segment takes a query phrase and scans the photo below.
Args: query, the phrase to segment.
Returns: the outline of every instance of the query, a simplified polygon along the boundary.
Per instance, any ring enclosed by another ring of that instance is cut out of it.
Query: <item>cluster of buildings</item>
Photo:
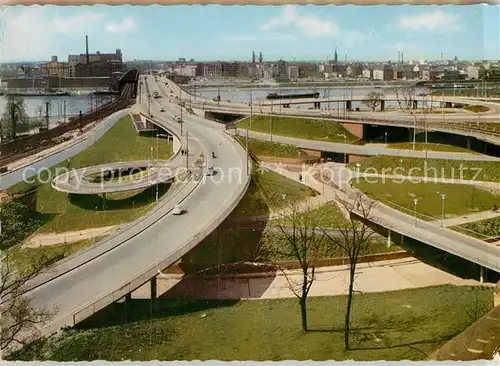
[[[47,77],[70,78],[95,77],[111,77],[117,73],[121,74],[126,71],[121,50],[117,48],[114,53],[102,53],[98,51],[95,53],[88,53],[88,37],[86,37],[86,53],[74,55],[68,55],[67,61],[59,61],[57,56],[52,56],[50,61],[31,66],[25,65],[18,68],[15,76],[20,77]]]
[[[491,62],[475,62],[459,61],[455,56],[454,60],[426,61],[403,61],[403,53],[398,53],[398,61],[376,62],[369,62],[347,61],[347,56],[341,62],[338,58],[337,50],[335,50],[334,58],[325,62],[305,62],[278,60],[273,62],[269,61],[264,62],[262,52],[257,59],[255,52],[253,52],[251,61],[224,61],[198,62],[182,58],[172,62],[143,64],[144,69],[162,69],[187,79],[220,79],[224,78],[259,79],[273,79],[278,82],[287,82],[301,80],[330,80],[338,78],[343,78],[390,81],[395,80],[448,81],[483,80],[500,82],[500,64]],[[140,68],[140,64],[133,66]]]

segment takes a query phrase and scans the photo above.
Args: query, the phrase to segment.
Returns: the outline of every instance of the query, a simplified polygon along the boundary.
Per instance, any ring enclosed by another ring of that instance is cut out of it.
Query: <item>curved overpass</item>
[[[190,164],[195,178],[189,183],[191,192],[182,199],[182,206],[188,212],[180,216],[171,215],[172,204],[164,203],[160,200],[156,207],[138,222],[122,231],[103,244],[69,258],[28,283],[30,289],[27,295],[37,307],[57,307],[57,316],[40,331],[45,334],[66,326],[71,326],[121,298],[155,277],[159,271],[173,264],[214,230],[229,214],[237,205],[245,193],[250,181],[250,173],[246,168],[248,162],[246,153],[237,142],[220,131],[210,128],[199,119],[191,120],[189,131],[188,149],[192,147],[194,140],[200,145],[204,155],[209,157],[209,152],[218,149],[217,168],[220,173],[212,177],[205,176],[201,169]],[[153,106],[152,111],[157,117],[155,123],[168,130],[180,134],[178,125],[161,116],[158,106]],[[146,109],[143,104],[137,108]]]
[[[136,161],[134,162],[124,162],[109,164],[105,164],[83,168],[64,173],[54,178],[51,183],[52,188],[61,192],[73,194],[101,194],[123,192],[133,190],[143,189],[172,180],[174,178],[185,170],[181,170],[186,163],[178,161],[176,165],[165,161],[156,162],[148,161]],[[130,171],[138,173],[144,170],[148,173],[138,177],[129,179],[121,181],[107,181],[101,176],[115,172]]]

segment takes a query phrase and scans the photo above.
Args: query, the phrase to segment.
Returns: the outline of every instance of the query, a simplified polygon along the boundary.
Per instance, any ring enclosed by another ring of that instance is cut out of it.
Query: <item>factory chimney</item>
[[[88,67],[89,64],[89,56],[88,41],[88,35],[85,36],[86,44],[86,63]]]

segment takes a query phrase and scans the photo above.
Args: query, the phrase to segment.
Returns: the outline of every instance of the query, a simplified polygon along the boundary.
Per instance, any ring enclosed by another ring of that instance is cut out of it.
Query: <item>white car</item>
[[[172,211],[172,214],[175,215],[181,215],[184,211],[180,205],[176,205]]]
[[[164,107],[160,107],[160,112],[164,112],[165,111]]]

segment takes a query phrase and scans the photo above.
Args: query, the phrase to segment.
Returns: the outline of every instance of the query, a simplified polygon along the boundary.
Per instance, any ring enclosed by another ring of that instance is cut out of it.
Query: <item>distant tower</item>
[[[403,58],[404,53],[402,51],[401,54],[401,63],[404,63],[404,56]]]
[[[256,58],[255,51],[252,51],[252,63],[255,64],[256,60]]]
[[[401,53],[398,49],[398,63],[402,62],[401,61]]]
[[[345,54],[344,61],[346,64],[347,62],[347,54]]]
[[[259,54],[259,63],[263,63],[263,55],[261,51]]]
[[[89,57],[88,40],[88,35],[85,36],[86,44],[86,74],[89,73],[90,69],[89,64]]]
[[[338,58],[337,47],[335,47],[334,58],[334,63],[337,63],[338,62]]]
[[[443,53],[441,51],[441,61],[443,61]]]

